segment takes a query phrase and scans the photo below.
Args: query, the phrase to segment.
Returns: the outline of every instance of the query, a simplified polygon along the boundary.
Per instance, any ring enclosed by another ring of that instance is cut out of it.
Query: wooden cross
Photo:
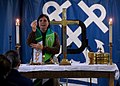
[[[63,8],[62,15],[62,20],[60,21],[51,21],[51,24],[61,24],[62,26],[62,48],[63,58],[61,62],[59,63],[62,65],[70,65],[70,63],[67,59],[67,42],[66,41],[67,37],[66,32],[67,34],[66,28],[67,30],[67,25],[70,24],[79,24],[79,21],[71,20],[66,20],[66,8]]]

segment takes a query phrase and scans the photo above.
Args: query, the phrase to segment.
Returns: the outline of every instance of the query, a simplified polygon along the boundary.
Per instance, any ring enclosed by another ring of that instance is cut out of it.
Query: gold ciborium
[[[109,64],[110,61],[109,60],[110,56],[109,58],[109,53],[105,53],[101,52],[101,50],[98,52],[88,52],[88,56],[90,60],[90,63],[88,64]]]

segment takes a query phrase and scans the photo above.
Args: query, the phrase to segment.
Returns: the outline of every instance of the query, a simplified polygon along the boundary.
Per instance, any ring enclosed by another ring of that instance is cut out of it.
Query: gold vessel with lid
[[[88,64],[109,64],[109,53],[105,53],[101,52],[101,50],[100,48],[99,52],[88,52],[88,56],[90,60],[90,63]]]

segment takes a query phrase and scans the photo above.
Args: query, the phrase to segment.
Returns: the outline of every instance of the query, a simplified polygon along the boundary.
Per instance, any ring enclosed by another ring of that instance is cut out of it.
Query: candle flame
[[[110,18],[109,21],[109,25],[112,25],[112,18]]]
[[[19,27],[20,23],[20,21],[17,17],[16,21],[16,25],[18,25]]]

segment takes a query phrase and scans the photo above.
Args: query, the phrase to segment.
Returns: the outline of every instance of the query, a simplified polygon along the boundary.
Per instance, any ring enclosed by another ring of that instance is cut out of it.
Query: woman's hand
[[[35,20],[31,23],[32,31],[35,32],[36,32],[37,20]]]
[[[40,50],[38,49],[42,50],[43,49],[43,45],[38,43],[37,44],[31,43],[30,45],[31,47],[37,49],[35,50]]]

